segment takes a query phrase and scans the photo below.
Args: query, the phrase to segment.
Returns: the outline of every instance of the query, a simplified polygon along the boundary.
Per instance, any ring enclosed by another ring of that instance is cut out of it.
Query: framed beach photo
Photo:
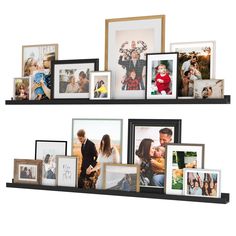
[[[89,90],[90,76],[90,72],[99,70],[99,59],[80,59],[76,60],[59,60],[54,62],[52,67],[53,81],[53,99],[72,99],[89,98]]]
[[[193,89],[195,81],[199,80],[203,80],[214,79],[215,75],[215,41],[204,41],[202,42],[194,42],[172,43],[170,44],[170,48],[171,52],[179,52],[179,58],[178,71],[179,75],[178,80],[178,97],[187,98],[193,98]]]
[[[32,94],[31,95],[31,100],[44,100],[51,99],[52,80],[51,71],[52,65],[52,61],[57,60],[58,58],[58,44],[44,44],[40,45],[28,45],[22,46],[22,76],[26,77],[30,77],[32,82],[31,87]]]
[[[198,80],[194,82],[194,98],[199,99],[223,99],[224,97],[224,80],[220,80],[212,79],[210,80]]]
[[[138,164],[140,167],[140,186],[142,191],[151,191],[162,193],[164,192],[164,183],[166,170],[165,167],[165,155],[166,149],[165,147],[167,143],[181,142],[181,120],[171,120],[149,119],[129,119],[128,124],[128,164]]]
[[[105,70],[109,70],[112,71],[112,90],[111,94],[113,99],[144,99],[146,86],[145,82],[146,74],[146,53],[163,52],[165,47],[165,15],[157,15],[155,16],[146,16],[125,18],[109,19],[105,20]]]
[[[72,149],[71,153],[78,158],[78,187],[86,189],[102,189],[103,185],[103,171],[105,163],[122,163],[122,136],[123,120],[119,119],[72,119]]]
[[[90,95],[90,99],[97,100],[105,100],[110,99],[111,95],[111,72],[109,71],[100,71],[96,72],[90,72],[90,92],[89,90]]]
[[[221,172],[218,170],[197,169],[193,169],[185,168],[184,171],[184,180],[183,191],[184,195],[191,196],[201,197],[220,198],[221,196],[221,183],[220,185],[221,179]]]
[[[20,78],[14,78],[13,81],[13,100],[29,100],[31,99],[31,95],[30,78],[28,77],[22,77]]]
[[[117,164],[105,164],[104,171],[104,183],[103,188],[109,190],[114,190],[130,192],[131,191],[139,192],[140,191],[139,178],[140,180],[139,174],[140,176],[140,169],[139,165]]]
[[[29,184],[40,185],[42,181],[42,162],[41,160],[37,160],[19,159],[14,159],[14,183],[20,183]]]
[[[62,156],[58,155],[56,156],[57,162],[57,186],[76,187],[77,187],[78,182],[77,179],[77,159],[76,157],[68,156]]]
[[[41,160],[43,161],[42,172],[42,185],[45,185],[56,186],[56,182],[57,176],[56,177],[57,169],[57,164],[56,157],[57,155],[61,155],[66,156],[67,154],[67,141],[44,140],[43,140],[36,140],[35,143],[35,160]]]
[[[146,83],[147,87],[146,92],[146,98],[149,99],[176,99],[177,95],[177,73],[178,57],[178,53],[152,53],[146,55],[147,61]]]
[[[168,194],[179,195],[183,195],[183,169],[186,168],[204,168],[204,149],[205,145],[203,144],[184,144],[177,143],[173,144],[167,144],[166,147],[166,164],[165,187],[165,193]]]

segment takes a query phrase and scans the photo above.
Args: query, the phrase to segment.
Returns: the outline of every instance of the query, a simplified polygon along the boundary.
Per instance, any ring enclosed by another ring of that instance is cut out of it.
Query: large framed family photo
[[[53,99],[68,99],[89,98],[89,90],[90,76],[90,72],[99,70],[99,59],[80,59],[76,60],[59,60],[54,62],[52,67],[53,81]]]
[[[163,52],[165,47],[165,15],[158,15],[156,16],[148,16],[112,19],[107,19],[105,23],[105,70],[112,70],[112,99],[145,99],[146,81],[145,82],[146,75],[146,53]]]
[[[215,73],[215,41],[204,41],[202,42],[193,42],[175,43],[171,43],[170,48],[171,52],[179,52],[179,60],[178,69],[179,73],[178,82],[178,97],[192,98],[193,94],[194,82],[198,80],[203,80],[214,79]]]
[[[26,45],[22,46],[22,77],[30,77],[31,93],[31,100],[44,100],[51,99],[52,79],[51,73],[52,65],[53,61],[58,59],[58,44],[44,44],[40,45]]]
[[[149,119],[130,119],[128,123],[128,164],[138,164],[140,167],[140,186],[143,191],[154,191],[162,193],[164,192],[164,182],[166,170],[165,169],[165,160],[166,144],[171,143],[177,142],[181,142],[181,120],[171,120]]]
[[[71,153],[78,158],[78,187],[86,189],[102,189],[104,176],[103,175],[104,167],[104,163],[115,163],[117,164],[122,162],[122,136],[123,120],[119,119],[72,119],[72,149]]]

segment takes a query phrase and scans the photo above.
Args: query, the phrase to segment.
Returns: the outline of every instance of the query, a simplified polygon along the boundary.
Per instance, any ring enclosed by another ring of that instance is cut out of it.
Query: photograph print
[[[220,176],[221,174],[219,170],[215,170],[197,169],[191,169],[185,168],[184,171],[184,195],[191,196],[202,197],[206,197],[219,198],[221,197],[220,182]]]
[[[14,159],[14,183],[37,184],[41,185],[41,180],[42,174],[41,176],[42,170],[42,162],[41,160],[37,160],[19,159]]]
[[[32,45],[22,46],[22,76],[26,77],[30,77],[31,83],[31,100],[46,100],[51,99],[52,80],[51,71],[52,65],[52,61],[57,60],[58,56],[58,44],[46,44],[44,45]]]
[[[166,149],[166,165],[165,188],[165,194],[183,195],[183,172],[184,168],[203,168],[204,166],[204,144],[181,144],[176,143],[174,144],[167,144]]]
[[[131,191],[140,192],[139,177],[140,172],[139,165],[117,164],[105,164],[104,173],[104,189],[114,190],[130,192]]]
[[[193,97],[193,90],[195,81],[202,80],[206,80],[213,79],[215,75],[215,41],[207,41],[205,42],[195,42],[177,43],[173,43],[170,45],[171,49],[171,52],[179,52],[179,62],[178,71],[179,75],[178,80],[178,96],[181,97],[189,98]]]
[[[72,155],[78,157],[78,187],[86,189],[103,189],[103,177],[104,163],[121,163],[122,145],[122,119],[72,119]]]
[[[13,100],[30,100],[31,96],[30,79],[29,77],[24,77],[20,78],[14,78],[13,81]]]
[[[147,73],[146,82],[147,86],[146,93],[146,98],[149,99],[176,99],[177,95],[177,73],[178,57],[178,53],[150,53],[152,54],[147,54]]]
[[[181,120],[149,120],[135,119],[129,120],[128,147],[128,164],[138,164],[140,167],[140,185],[143,191],[151,191],[164,192],[164,184],[166,170],[165,167],[165,158],[166,146],[168,143],[181,142]]]
[[[43,161],[42,174],[42,185],[46,185],[55,186],[57,177],[56,175],[57,171],[57,165],[56,156],[58,155],[62,155],[66,156],[67,154],[67,141],[63,141],[45,140],[36,140],[35,143],[35,160],[41,160]]]
[[[63,98],[61,99],[75,98],[73,99],[84,98],[89,98],[89,94],[90,72],[93,71],[97,71],[99,68],[99,59],[79,59],[77,60],[59,60],[54,62],[52,67],[53,77],[54,78],[53,83],[53,98],[56,99]]]
[[[149,16],[112,19],[107,19],[105,26],[106,33],[105,50],[105,70],[112,70],[112,98],[117,99],[145,99],[146,80],[145,82],[146,74],[146,54],[156,52],[164,52],[165,16],[161,15],[159,16]]]

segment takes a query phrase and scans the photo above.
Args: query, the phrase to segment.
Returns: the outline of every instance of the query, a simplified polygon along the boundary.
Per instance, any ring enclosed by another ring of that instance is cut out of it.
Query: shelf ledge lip
[[[224,98],[220,99],[187,99],[189,98],[184,99],[178,98],[180,99],[154,99],[156,100],[148,99],[150,100],[144,99],[122,99],[100,100],[78,99],[62,99],[40,100],[42,101],[34,100],[6,100],[5,103],[7,105],[107,105],[113,105],[118,104],[116,105],[122,104],[120,105],[140,104],[140,105],[144,104],[148,105],[159,104],[171,104],[224,104],[229,104],[231,103],[231,99],[230,95],[225,95]]]
[[[188,201],[195,202],[199,202],[214,203],[225,204],[229,203],[230,199],[230,194],[228,193],[223,193],[221,194],[221,198],[217,198],[197,197],[192,196],[176,195],[170,195],[157,193],[151,192],[153,193],[147,192],[128,192],[113,190],[106,190],[82,189],[71,187],[52,186],[38,185],[23,184],[15,183],[6,183],[6,187],[15,188],[27,189],[42,190],[56,191],[63,192],[73,192],[78,193],[97,194],[105,195],[122,196],[130,197],[147,198],[158,199],[173,200]]]

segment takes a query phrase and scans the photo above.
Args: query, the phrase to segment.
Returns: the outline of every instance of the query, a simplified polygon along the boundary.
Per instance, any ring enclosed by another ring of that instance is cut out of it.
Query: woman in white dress
[[[100,170],[100,174],[96,183],[96,189],[103,189],[103,179],[104,173],[103,175],[104,167],[104,163],[119,163],[120,161],[120,155],[116,147],[111,145],[111,140],[109,135],[105,134],[102,138],[102,139],[100,143],[99,153],[98,155],[97,164],[93,169],[92,171],[96,171]]]

